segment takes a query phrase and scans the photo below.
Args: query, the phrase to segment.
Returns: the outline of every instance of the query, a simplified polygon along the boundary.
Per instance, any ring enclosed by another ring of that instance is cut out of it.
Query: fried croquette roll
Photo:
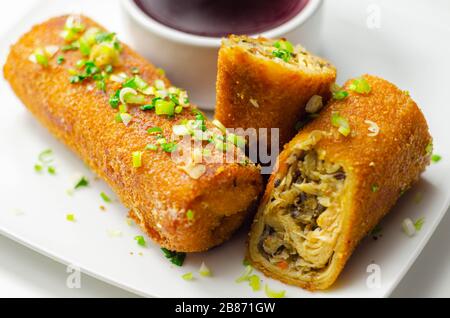
[[[246,36],[231,36],[223,41],[222,46],[219,52],[218,66],[216,119],[223,123],[228,128],[258,129],[265,128],[269,129],[268,137],[272,128],[279,128],[279,142],[280,146],[290,141],[297,133],[296,125],[304,119],[308,112],[316,113],[329,98],[330,87],[336,80],[336,69],[327,61],[311,54],[299,45],[295,46],[283,39],[279,40],[272,40],[261,38],[250,38]]]
[[[161,72],[128,47],[117,40],[116,34],[107,31],[87,17],[56,17],[36,26],[12,47],[4,69],[4,75],[17,95],[38,120],[88,164],[91,169],[107,182],[130,210],[130,215],[153,240],[169,250],[181,252],[195,252],[207,250],[227,240],[242,223],[257,199],[262,187],[259,169],[243,157],[241,161],[222,160],[227,154],[224,150],[236,150],[236,158],[243,152],[221,135],[222,131],[213,126],[195,106],[190,104],[187,93],[171,85]],[[184,141],[188,137],[200,145],[190,151],[191,142]],[[190,157],[180,155],[190,153]]]
[[[251,231],[249,243],[249,258],[254,266],[275,279],[310,290],[325,290],[335,282],[358,243],[369,233],[390,210],[404,191],[416,182],[429,163],[432,141],[425,118],[416,104],[409,96],[387,81],[367,75],[349,82],[335,96],[341,100],[333,100],[316,120],[307,125],[286,147],[279,157],[277,169],[272,175]]]

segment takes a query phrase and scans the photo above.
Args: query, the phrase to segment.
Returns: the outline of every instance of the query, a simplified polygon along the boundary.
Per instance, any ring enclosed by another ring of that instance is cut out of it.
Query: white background
[[[0,236],[0,297],[134,297],[134,295],[84,275],[82,279],[82,288],[75,290],[67,289],[66,284],[66,267],[61,265],[6,238]],[[394,297],[450,297],[450,214],[448,213],[423,252],[393,294]],[[0,36],[7,32],[23,14],[39,0],[23,0],[19,1],[8,2],[7,10],[0,10]],[[436,11],[439,12],[439,2],[429,2],[430,9],[436,4]]]

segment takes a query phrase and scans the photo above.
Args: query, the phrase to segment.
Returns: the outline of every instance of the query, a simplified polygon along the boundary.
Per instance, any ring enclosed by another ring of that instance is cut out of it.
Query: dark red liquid
[[[232,34],[256,34],[264,32],[279,26],[288,21],[298,14],[305,6],[309,0],[134,0],[145,13],[157,21],[174,29],[197,35],[213,37],[220,37]]]

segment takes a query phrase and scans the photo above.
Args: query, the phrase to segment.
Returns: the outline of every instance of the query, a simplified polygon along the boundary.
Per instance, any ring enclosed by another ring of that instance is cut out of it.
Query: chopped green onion
[[[251,265],[249,260],[245,258],[242,263],[244,266],[250,266]]]
[[[249,277],[249,284],[252,288],[254,292],[261,290],[261,281],[258,275],[253,275]]]
[[[120,90],[118,90],[112,95],[111,96],[109,100],[109,104],[110,104],[112,108],[118,108],[120,103]]]
[[[154,85],[156,89],[160,90],[164,90],[166,87],[165,82],[162,80],[155,80]]]
[[[370,85],[365,78],[361,77],[362,78],[355,79],[350,85],[348,89],[361,94],[367,94],[371,92],[371,87]]]
[[[339,91],[331,93],[333,94],[333,98],[337,100],[342,100],[349,96],[348,92],[344,90],[341,90]]]
[[[139,91],[142,92],[146,91],[146,90],[149,86],[149,84],[143,80],[140,76],[135,76],[135,77],[128,80],[123,84],[123,87],[128,87]]]
[[[80,38],[78,42],[79,43],[79,47],[80,51],[83,56],[89,56],[91,52],[91,49],[89,45],[84,38]]]
[[[162,133],[164,131],[159,127],[152,127],[154,128],[150,128],[146,131],[150,134],[158,133]]]
[[[336,84],[333,84],[331,88],[332,95],[333,99],[338,100],[342,100],[348,97],[349,93],[348,92],[344,90]]]
[[[153,110],[155,107],[154,105],[150,104],[146,105],[144,105],[139,108],[143,111]]]
[[[66,220],[70,222],[74,222],[76,221],[75,216],[74,214],[67,214],[66,216]]]
[[[63,64],[65,60],[64,56],[60,55],[62,56],[58,56],[57,60],[57,64],[59,65]]]
[[[406,218],[402,223],[402,228],[405,233],[406,234],[410,237],[413,237],[416,233],[416,231],[414,223],[410,218]]]
[[[53,152],[54,151],[50,149],[46,149],[39,154],[38,158],[41,163],[48,164],[54,161]]]
[[[266,284],[265,287],[265,291],[266,295],[270,298],[284,298],[286,293],[286,291],[280,291],[278,292],[274,291],[269,288],[268,284]]]
[[[272,52],[273,56],[281,59],[288,63],[291,58],[294,51],[294,49],[293,44],[288,41],[278,41],[274,43],[274,47],[277,48]]]
[[[49,63],[48,58],[43,50],[39,49],[37,50],[36,50],[34,54],[34,59],[35,57],[36,63],[37,63],[44,67],[48,67],[49,65]]]
[[[112,201],[110,197],[108,196],[103,192],[101,192],[100,195],[104,202],[109,203],[113,202]]]
[[[171,101],[157,100],[155,104],[155,110],[156,114],[160,116],[162,115],[173,116],[175,113],[175,104]]]
[[[182,266],[186,257],[186,253],[177,252],[173,252],[168,250],[164,248],[161,249],[167,259],[169,259],[171,263],[177,266]]]
[[[146,150],[155,151],[159,150],[158,149],[158,146],[152,144],[148,144],[146,147]]]
[[[146,242],[143,236],[137,236],[134,238],[138,245],[144,247],[146,247]]]
[[[172,142],[170,143],[165,143],[161,144],[161,148],[162,148],[164,152],[171,153],[175,152],[177,148],[178,145],[176,143]]]
[[[236,283],[241,283],[245,281],[248,281],[251,274],[252,274],[253,270],[253,268],[249,265],[247,266],[246,267],[244,273],[239,277],[236,279]]]
[[[120,119],[122,123],[124,123],[125,126],[128,126],[132,119],[132,116],[130,114],[126,113],[120,113]]]
[[[80,69],[84,67],[87,61],[83,59],[81,59],[77,61],[75,65],[77,68],[81,68]]]
[[[231,133],[227,135],[227,141],[235,145],[236,147],[241,148],[245,148],[246,144],[246,139],[241,136],[239,136]]]
[[[414,226],[416,231],[419,232],[422,228],[425,222],[425,218],[423,217],[421,218],[420,218],[414,222]]]
[[[138,94],[137,91],[132,88],[128,87],[121,89],[119,95],[120,102],[124,104],[145,104],[145,96]]]
[[[193,221],[195,217],[194,212],[192,210],[188,210],[186,214],[186,216],[188,220],[189,221]]]
[[[135,151],[137,152],[133,152],[132,155],[133,167],[136,168],[140,168],[142,165],[142,157],[143,153],[140,151]]]
[[[43,170],[43,166],[39,164],[36,164],[34,167],[35,171],[37,172],[41,172]]]
[[[374,193],[378,192],[379,190],[379,186],[377,184],[373,184],[371,187],[371,191]]]
[[[212,272],[210,270],[206,265],[204,262],[202,262],[199,272],[200,275],[204,277],[210,277],[212,276]]]
[[[66,45],[61,48],[61,51],[64,52],[76,50],[78,50],[79,46],[77,44],[73,43],[72,44]]]
[[[47,169],[48,173],[52,175],[55,175],[56,174],[56,170],[55,167],[51,166],[50,165]]]
[[[442,159],[443,158],[439,155],[437,154],[433,154],[435,155],[432,155],[431,160],[433,163],[437,163],[441,161]]]
[[[351,130],[347,119],[341,116],[340,116],[338,112],[333,112],[331,121],[333,126],[337,127],[339,132],[343,135],[346,136],[347,136],[350,134]]]
[[[194,278],[193,273],[189,272],[191,273],[187,273],[183,275],[182,274],[182,278],[187,281],[192,281]]]
[[[89,186],[89,182],[87,178],[83,176],[75,183],[74,189],[78,189],[83,187],[87,187]]]
[[[101,66],[112,65],[116,65],[118,62],[120,57],[120,53],[114,45],[105,42],[94,46],[91,50],[90,59],[94,61],[96,65]]]
[[[177,106],[175,109],[175,113],[178,114],[182,113],[183,109],[183,107],[181,106]]]
[[[286,40],[281,40],[283,41],[278,41],[274,44],[274,48],[275,47],[279,49],[284,50],[290,53],[293,53],[294,51],[294,47],[292,43]]]

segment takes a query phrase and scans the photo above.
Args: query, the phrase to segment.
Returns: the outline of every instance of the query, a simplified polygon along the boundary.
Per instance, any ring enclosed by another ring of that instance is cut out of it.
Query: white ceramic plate
[[[146,249],[137,246],[133,238],[141,233],[138,228],[128,226],[125,220],[126,210],[117,202],[107,205],[107,212],[100,211],[99,206],[104,204],[99,196],[100,192],[112,193],[103,182],[97,181],[80,160],[42,128],[25,109],[2,78],[0,85],[2,100],[2,122],[0,126],[0,136],[2,177],[0,181],[0,233],[13,239],[60,262],[77,265],[86,273],[115,285],[144,296],[195,297],[264,297],[264,292],[255,293],[245,284],[237,284],[233,281],[243,271],[242,260],[244,255],[246,228],[224,245],[205,254],[189,255],[183,268],[172,267],[163,257],[158,247],[150,243]],[[432,11],[424,1],[379,1],[381,29],[369,29],[366,24],[368,4],[375,1],[347,1],[326,1],[325,16],[324,49],[321,53],[334,62],[340,71],[340,81],[366,72],[382,76],[407,89],[422,107],[435,138],[436,151],[444,157],[443,161],[430,167],[418,185],[405,195],[382,224],[382,237],[378,240],[366,239],[357,250],[334,288],[328,292],[311,293],[263,278],[274,289],[286,289],[288,297],[387,297],[412,264],[427,242],[449,206],[450,152],[449,126],[450,108],[445,106],[449,97],[450,80],[444,70],[450,69],[450,44],[447,40],[450,28],[449,24],[439,24],[438,21],[449,21],[450,6],[441,1],[440,6],[447,10]],[[118,1],[104,0],[82,0],[64,1],[45,1],[18,24],[0,44],[2,66],[10,44],[33,24],[52,16],[73,10],[85,13],[118,33],[123,40],[128,41],[121,21]],[[46,148],[54,149],[58,176],[37,175],[33,168],[39,153]],[[71,184],[71,175],[79,171],[91,178],[91,188],[78,191],[72,198],[65,193]],[[412,239],[401,232],[401,221],[407,217],[414,219],[425,217],[426,222],[421,232]],[[192,282],[183,281],[180,276],[188,271],[196,273],[203,260],[214,272],[214,278],[198,278]],[[366,281],[368,277],[367,268],[373,262],[381,267],[381,288],[368,288]],[[121,237],[113,238],[108,235],[108,230],[119,230],[123,232]],[[67,213],[75,213],[77,223],[66,222]],[[419,194],[423,198],[418,204],[413,199]]]

